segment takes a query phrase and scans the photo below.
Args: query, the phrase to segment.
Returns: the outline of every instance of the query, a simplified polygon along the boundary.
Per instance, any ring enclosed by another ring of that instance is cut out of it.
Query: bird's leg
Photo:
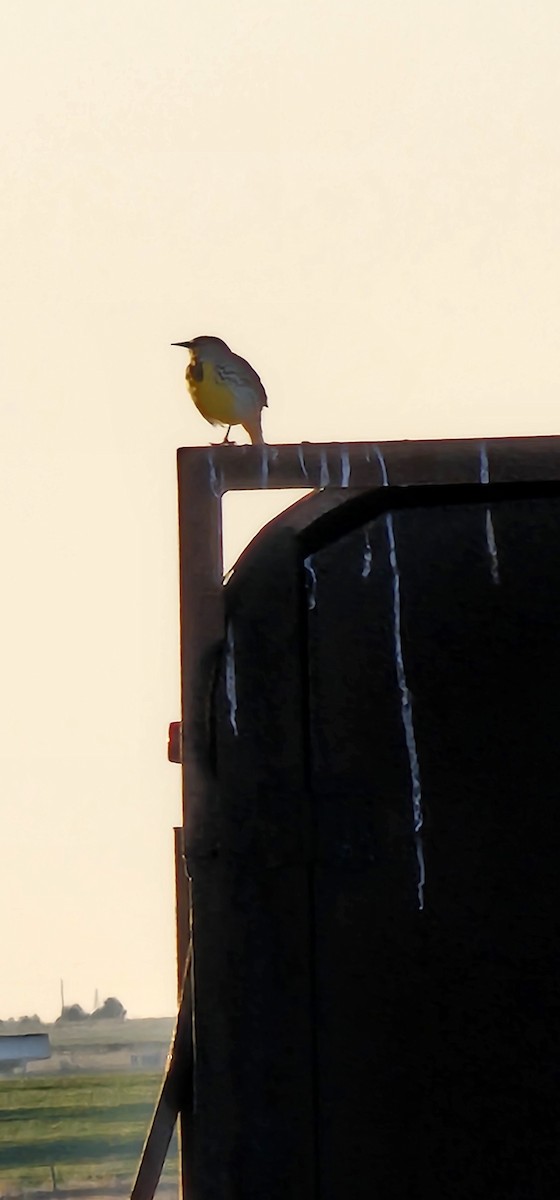
[[[230,424],[227,429],[225,437],[218,443],[211,443],[211,445],[220,446],[227,444],[230,445],[234,445],[237,443],[230,441],[229,436],[232,427]]]

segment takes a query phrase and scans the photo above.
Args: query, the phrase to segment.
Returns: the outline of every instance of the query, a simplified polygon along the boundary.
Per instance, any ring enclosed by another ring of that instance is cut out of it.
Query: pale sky
[[[175,1011],[173,825],[180,822],[180,769],[166,762],[166,724],[179,716],[178,620],[175,449],[214,437],[184,392],[185,354],[169,344],[202,333],[215,333],[255,364],[270,395],[264,433],[269,442],[559,433],[560,291],[560,7],[557,0],[203,0],[3,0],[0,13],[2,333],[1,488],[2,585],[0,737],[0,903],[2,912],[0,1018],[37,1010],[45,1020],[57,1016],[61,975],[67,999],[91,1008],[94,992],[118,995],[133,1016]],[[246,497],[228,506],[228,557],[234,556],[255,529],[254,502]]]

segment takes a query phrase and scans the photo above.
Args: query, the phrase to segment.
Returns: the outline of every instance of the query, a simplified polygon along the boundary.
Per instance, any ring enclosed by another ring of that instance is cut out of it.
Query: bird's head
[[[221,339],[210,335],[200,335],[190,340],[178,343],[173,343],[172,345],[189,349],[194,358],[210,360],[218,358],[225,352],[230,353],[229,348],[225,342]]]

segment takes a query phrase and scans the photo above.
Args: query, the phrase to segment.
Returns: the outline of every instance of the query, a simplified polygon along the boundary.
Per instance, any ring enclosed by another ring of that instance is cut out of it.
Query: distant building
[[[21,1067],[24,1071],[28,1062],[47,1059],[51,1057],[51,1048],[48,1033],[34,1033],[32,1034],[22,1034],[0,1035],[0,1072],[8,1072]]]

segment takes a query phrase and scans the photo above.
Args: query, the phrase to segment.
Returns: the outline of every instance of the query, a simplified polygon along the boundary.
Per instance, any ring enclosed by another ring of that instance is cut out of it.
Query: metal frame
[[[153,1196],[175,1119],[181,1117],[181,1194],[185,1199],[189,1186],[191,1111],[189,1095],[193,1069],[190,917],[184,862],[185,833],[193,814],[204,801],[207,780],[195,754],[194,741],[198,673],[201,660],[225,635],[225,599],[223,583],[222,498],[227,491],[304,488],[316,493],[290,509],[292,524],[302,529],[322,511],[342,503],[350,495],[385,487],[543,483],[560,481],[560,436],[545,437],[370,443],[306,443],[290,445],[186,447],[177,451],[179,512],[182,720],[170,726],[169,759],[182,764],[183,790],[183,827],[175,831],[177,890],[177,929],[178,979],[183,983],[177,1028],[169,1067],[133,1192],[134,1200],[145,1200]]]
[[[179,508],[182,720],[180,744],[170,756],[183,765],[183,827],[188,826],[189,814],[203,800],[205,782],[194,754],[192,737],[198,664],[205,653],[225,636],[222,537],[222,497],[227,491],[306,488],[323,490],[336,504],[349,493],[387,486],[488,484],[560,480],[560,437],[550,437],[419,441],[336,443],[308,443],[258,447],[229,445],[181,448],[177,451]]]

